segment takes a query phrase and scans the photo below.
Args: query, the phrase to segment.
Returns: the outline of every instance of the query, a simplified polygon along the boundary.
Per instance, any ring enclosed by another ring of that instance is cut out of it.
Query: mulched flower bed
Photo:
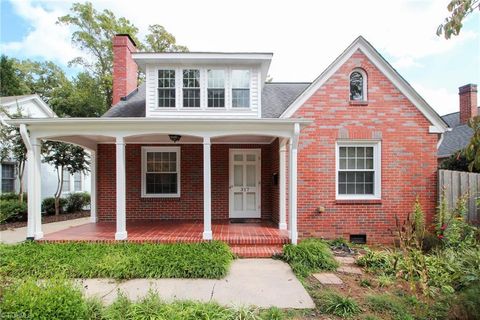
[[[69,220],[86,217],[90,216],[90,211],[80,211],[82,212],[70,213],[64,213],[57,216],[54,215],[42,216],[42,224],[56,222]],[[0,224],[0,231],[7,230],[7,229],[18,228],[27,226],[27,221],[18,221],[14,222],[11,222],[3,224]]]

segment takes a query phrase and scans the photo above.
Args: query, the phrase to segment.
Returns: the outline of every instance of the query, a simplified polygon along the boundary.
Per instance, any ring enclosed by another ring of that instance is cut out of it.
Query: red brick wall
[[[459,88],[459,98],[460,120],[460,124],[467,124],[468,120],[478,115],[477,98],[477,85],[473,84],[468,84]]]
[[[112,106],[119,102],[121,98],[126,96],[137,88],[137,79],[138,67],[137,65],[131,56],[131,54],[137,51],[135,46],[128,36],[124,35],[116,35],[113,40],[113,75],[112,73],[113,81]]]
[[[199,144],[188,145],[184,144],[178,144],[181,148],[181,196],[177,198],[141,198],[141,145],[129,143],[126,147],[126,164],[127,190],[126,207],[128,220],[141,219],[203,219],[203,145]],[[212,144],[212,219],[228,219],[229,207],[228,201],[229,183],[229,148],[258,148],[262,150],[262,186],[261,190],[262,212],[262,219],[272,219],[272,174],[271,145],[238,145]],[[98,216],[100,221],[115,221],[115,215],[116,202],[115,144],[101,144],[98,148],[98,174],[97,185],[99,197],[97,207]],[[274,213],[278,215],[278,210]]]
[[[403,220],[411,210],[416,197],[419,196],[424,210],[431,222],[435,210],[437,166],[436,151],[437,135],[427,133],[430,124],[417,108],[359,51],[358,51],[294,114],[294,117],[313,119],[314,123],[303,130],[300,137],[298,165],[298,229],[300,238],[311,237],[333,238],[342,236],[348,239],[350,234],[367,234],[367,242],[382,242],[387,243],[392,240],[391,233],[395,225],[395,214]],[[381,139],[382,166],[382,201],[335,201],[335,142],[340,136],[352,139]],[[368,75],[368,105],[349,105],[349,75],[354,67],[362,67]],[[326,213],[316,213],[317,206],[326,206]]]

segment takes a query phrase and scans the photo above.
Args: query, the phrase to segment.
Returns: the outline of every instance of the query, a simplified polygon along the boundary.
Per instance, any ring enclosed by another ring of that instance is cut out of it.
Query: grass
[[[367,304],[371,310],[379,313],[388,315],[392,317],[396,320],[414,320],[413,316],[406,310],[408,309],[405,303],[401,299],[390,294],[382,294],[378,295],[371,295],[367,297]]]
[[[69,280],[61,279],[40,281],[31,278],[24,280],[17,280],[2,288],[3,297],[0,301],[0,314],[6,318],[19,319],[77,320],[90,319],[115,320],[163,319],[176,320],[195,320],[199,319],[220,320],[282,320],[286,318],[285,313],[277,308],[272,308],[264,310],[243,307],[239,308],[227,308],[214,303],[203,303],[188,301],[178,301],[171,303],[167,303],[161,300],[156,292],[150,292],[141,300],[134,302],[123,295],[119,295],[117,299],[109,306],[103,306],[99,300],[84,298],[79,287],[75,286]]]
[[[48,244],[28,243],[12,246],[0,245],[0,275],[19,278],[27,277],[46,278],[60,277],[75,278],[113,278],[117,279],[146,278],[223,278],[228,272],[233,256],[228,246],[224,243],[216,241],[206,243],[170,244],[133,244],[129,243],[111,244],[77,243]]]
[[[361,309],[358,304],[355,300],[349,297],[330,291],[326,291],[315,297],[320,309],[323,313],[335,315],[344,318],[352,317],[360,313]]]
[[[336,270],[338,264],[335,260],[328,244],[324,241],[317,239],[305,239],[297,245],[284,245],[282,259],[288,263],[289,263],[295,273],[296,274],[301,277],[306,277],[312,273],[322,270]]]

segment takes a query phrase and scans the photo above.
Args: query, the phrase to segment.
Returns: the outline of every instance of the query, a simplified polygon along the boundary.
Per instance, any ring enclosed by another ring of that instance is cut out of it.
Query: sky
[[[293,1],[245,0],[239,1],[217,0],[190,1],[114,0],[91,0],[97,10],[110,9],[117,17],[124,16],[140,29],[140,38],[146,34],[148,26],[152,24],[161,24],[176,37],[178,44],[185,45],[192,51],[274,52],[269,74],[274,80],[280,82],[312,81],[359,35],[364,36],[423,97],[441,115],[458,111],[458,87],[468,83],[480,83],[480,12],[475,12],[468,17],[459,36],[448,40],[435,36],[436,28],[448,14],[446,7],[450,0],[395,0],[329,1],[297,0]],[[0,0],[0,52],[8,56],[41,61],[51,60],[62,66],[69,75],[75,75],[81,69],[68,67],[68,61],[85,54],[71,44],[71,28],[56,24],[57,17],[68,13],[73,1],[43,0]]]

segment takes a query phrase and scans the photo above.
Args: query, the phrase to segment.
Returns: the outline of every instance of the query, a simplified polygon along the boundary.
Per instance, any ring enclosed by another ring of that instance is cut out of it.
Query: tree
[[[63,117],[67,116],[74,117],[99,117],[106,111],[107,107],[105,104],[105,100],[99,84],[98,80],[86,72],[81,72],[70,82],[67,83],[59,89],[54,91],[53,95],[49,101],[49,104],[59,117]]]
[[[27,158],[27,150],[20,133],[20,129],[17,127],[5,126],[1,126],[0,131],[0,163],[6,159],[12,160],[15,164],[15,168],[19,178],[19,202],[23,203],[24,187],[23,181],[25,166]],[[15,114],[8,114],[8,112],[2,108],[0,112],[5,113],[10,118],[19,118],[23,116],[19,108]]]
[[[37,93],[44,101],[48,103],[55,90],[57,90],[68,83],[69,81],[64,72],[58,65],[50,61],[40,62],[28,60],[21,60],[13,59],[15,68],[27,91],[31,94]]]
[[[155,52],[188,52],[188,48],[186,46],[178,45],[176,43],[176,39],[171,33],[167,32],[165,28],[160,25],[156,24],[148,26],[149,33],[145,38],[145,43],[143,47],[146,51]]]
[[[439,25],[436,32],[438,36],[443,34],[446,39],[450,39],[452,35],[458,36],[460,32],[463,25],[462,23],[466,16],[467,16],[475,10],[480,8],[480,0],[451,0],[447,7],[448,11],[452,14],[446,18],[444,23]]]
[[[57,172],[57,180],[58,178],[57,188],[54,196],[55,198],[55,215],[60,214],[60,198],[63,186],[63,180],[64,172],[66,171],[70,174],[80,173],[85,173],[89,171],[90,159],[88,154],[84,150],[84,149],[78,146],[66,143],[53,141],[46,141],[42,146],[44,157],[43,162],[48,163],[54,166]]]
[[[16,71],[14,63],[15,63],[15,59],[11,59],[4,55],[2,55],[0,59],[0,96],[13,96],[26,94],[30,93],[30,89],[24,85],[22,80]]]
[[[469,163],[468,167],[469,171],[473,171],[480,172],[480,115],[470,119],[467,125],[473,130],[473,134],[471,139],[464,151],[464,153]]]
[[[72,43],[92,57],[91,61],[82,57],[78,57],[72,60],[70,64],[83,66],[92,73],[99,83],[105,100],[105,105],[111,105],[112,97],[112,76],[113,60],[112,39],[117,34],[128,34],[137,42],[137,38],[138,29],[128,20],[122,17],[118,18],[109,10],[103,10],[101,13],[94,9],[92,3],[87,2],[85,3],[74,3],[70,10],[71,13],[58,18],[58,23],[76,28],[72,35]]]
[[[170,51],[189,51],[185,46],[177,45],[174,36],[166,31],[161,25],[153,25],[149,27],[149,32],[145,39],[145,44],[141,43],[138,38],[138,28],[133,25],[129,20],[123,17],[117,18],[110,10],[104,10],[100,12],[94,9],[92,3],[87,2],[85,3],[74,3],[70,10],[70,14],[65,15],[58,18],[58,23],[73,27],[75,30],[72,35],[72,42],[87,54],[92,59],[86,59],[82,57],[78,57],[69,62],[70,64],[83,66],[98,81],[100,89],[104,97],[106,107],[110,107],[112,100],[112,79],[113,57],[112,39],[117,34],[129,34],[136,43],[139,49],[159,52]]]

